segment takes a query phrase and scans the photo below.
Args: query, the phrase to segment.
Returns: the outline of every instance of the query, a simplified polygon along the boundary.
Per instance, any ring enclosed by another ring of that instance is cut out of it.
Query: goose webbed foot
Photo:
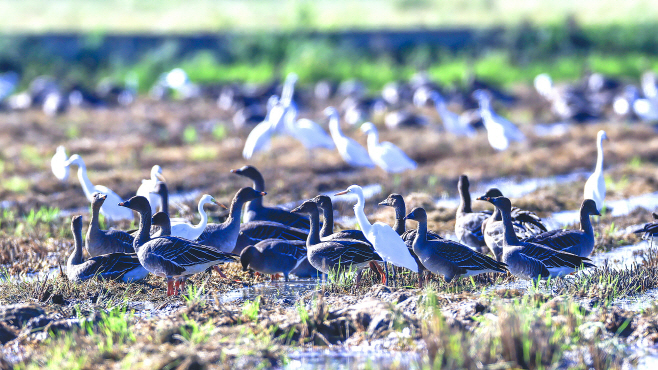
[[[175,293],[174,283],[173,279],[168,279],[167,282],[167,296],[173,296]]]
[[[223,272],[220,268],[220,267],[216,265],[212,267],[220,276],[221,277],[225,279],[229,279],[228,278]]]

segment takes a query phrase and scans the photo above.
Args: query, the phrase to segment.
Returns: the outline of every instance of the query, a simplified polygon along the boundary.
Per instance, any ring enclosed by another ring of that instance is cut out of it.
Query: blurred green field
[[[525,0],[157,0],[0,0],[0,32],[6,33],[60,31],[128,33],[132,32],[185,33],[223,31],[275,31],[300,29],[330,30],[350,28],[359,29],[465,26],[485,27],[497,25],[514,25],[526,21],[539,25],[560,23],[569,15],[574,15],[579,23],[584,25],[623,24],[658,21],[658,2],[649,0],[557,0],[549,1]]]

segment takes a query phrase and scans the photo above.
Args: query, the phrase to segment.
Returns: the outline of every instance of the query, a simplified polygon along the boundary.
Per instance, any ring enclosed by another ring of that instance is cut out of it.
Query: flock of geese
[[[161,166],[154,166],[149,179],[143,181],[135,196],[124,201],[107,187],[92,184],[87,175],[84,162],[78,154],[67,158],[63,147],[58,149],[51,163],[54,175],[66,181],[70,165],[77,165],[79,182],[91,203],[92,214],[86,236],[82,239],[82,216],[73,217],[71,225],[76,246],[67,263],[67,276],[73,281],[82,281],[96,276],[130,282],[140,280],[151,274],[165,278],[168,284],[168,296],[183,290],[187,277],[212,268],[225,277],[218,265],[239,261],[244,269],[275,276],[281,273],[287,282],[290,274],[300,277],[317,277],[323,274],[356,270],[356,284],[360,283],[362,269],[370,268],[380,276],[383,284],[388,284],[389,264],[418,273],[420,287],[431,273],[440,274],[448,282],[458,277],[489,273],[510,273],[521,278],[534,280],[560,277],[594,265],[588,258],[596,244],[590,216],[600,214],[605,194],[605,184],[602,177],[603,157],[602,141],[608,137],[602,130],[597,137],[598,157],[595,171],[587,182],[580,212],[581,229],[549,231],[539,217],[530,211],[518,209],[495,187],[476,199],[488,202],[495,207],[493,211],[473,212],[468,178],[464,175],[459,178],[458,189],[461,201],[456,213],[455,240],[450,240],[427,228],[427,211],[419,207],[407,212],[403,196],[394,193],[378,204],[395,209],[394,226],[381,222],[370,223],[364,210],[365,198],[361,186],[353,185],[335,195],[354,194],[357,200],[353,210],[359,229],[334,231],[332,198],[323,194],[306,201],[291,211],[264,205],[265,182],[260,172],[251,165],[230,171],[253,181],[252,187],[244,187],[236,193],[229,207],[228,216],[223,223],[209,223],[203,206],[210,203],[221,205],[210,194],[202,196],[198,206],[201,221],[196,226],[183,219],[169,218],[169,194]],[[134,210],[139,216],[139,229],[128,231],[100,229],[99,215],[103,213],[108,220],[132,219]],[[416,221],[416,229],[406,229],[406,220]],[[83,260],[83,245],[91,258]],[[647,225],[647,233],[656,231]],[[325,222],[320,223],[320,212]],[[397,274],[393,267],[393,280]]]
[[[290,274],[300,277],[313,277],[342,271],[357,270],[355,283],[359,284],[362,270],[369,267],[380,276],[383,284],[389,284],[389,265],[393,265],[393,280],[399,267],[419,274],[419,286],[423,285],[430,273],[441,274],[448,283],[458,277],[489,273],[510,273],[521,278],[534,280],[556,278],[593,265],[588,258],[596,245],[590,216],[599,215],[604,205],[605,185],[603,174],[603,141],[608,139],[604,130],[597,134],[597,160],[595,170],[586,183],[580,213],[581,229],[549,231],[537,214],[517,208],[495,187],[476,199],[494,205],[493,211],[473,212],[468,178],[464,175],[459,178],[458,189],[461,200],[456,213],[455,240],[446,239],[428,228],[426,210],[419,207],[407,212],[403,196],[393,193],[378,204],[395,209],[394,226],[381,222],[370,223],[365,212],[365,198],[361,186],[353,185],[335,195],[353,194],[357,200],[353,210],[359,229],[334,231],[332,198],[326,195],[319,195],[290,210],[264,206],[265,182],[259,171],[251,165],[230,171],[253,181],[252,187],[240,188],[228,208],[228,216],[223,223],[211,223],[203,207],[207,204],[223,205],[207,194],[202,196],[198,204],[200,220],[196,225],[184,219],[170,218],[169,195],[162,168],[156,165],[131,199],[124,200],[107,187],[93,184],[89,178],[84,161],[77,153],[68,158],[64,147],[58,147],[51,161],[52,173],[62,181],[68,180],[70,166],[78,166],[77,177],[93,211],[84,241],[82,235],[82,216],[76,216],[70,221],[76,246],[67,263],[67,276],[74,281],[82,281],[97,276],[129,282],[140,280],[151,274],[166,278],[169,296],[182,291],[187,277],[212,268],[225,278],[219,265],[239,261],[244,269],[274,276],[282,274],[287,282]],[[267,149],[274,134],[285,134],[294,137],[309,151],[319,148],[336,150],[347,164],[356,168],[377,166],[392,174],[416,168],[416,164],[401,149],[389,142],[380,142],[376,126],[368,122],[361,125],[361,131],[368,135],[366,149],[342,132],[338,110],[330,106],[323,111],[329,119],[330,136],[316,123],[307,119],[297,119],[298,109],[293,97],[296,76],[292,74],[286,79],[281,96],[270,96],[266,118],[253,128],[246,141],[242,156],[248,159],[258,152]],[[479,104],[481,118],[492,147],[504,151],[512,142],[524,142],[525,136],[516,126],[492,111],[490,92],[479,90],[472,94]],[[439,92],[425,89],[416,93],[413,100],[434,102],[447,130],[461,136],[474,136],[473,128],[447,109],[445,102]],[[110,222],[133,219],[135,211],[139,217],[139,229],[128,231],[101,229],[99,218],[101,214]],[[652,235],[658,228],[648,224],[643,231]],[[406,220],[416,221],[416,229],[406,229]],[[84,261],[83,245],[91,258]]]

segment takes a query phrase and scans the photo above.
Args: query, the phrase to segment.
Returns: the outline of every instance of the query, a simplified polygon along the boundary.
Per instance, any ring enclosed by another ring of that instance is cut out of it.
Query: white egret
[[[592,199],[595,201],[597,209],[600,212],[603,206],[606,192],[605,180],[603,173],[603,162],[604,158],[602,145],[603,140],[608,140],[607,134],[604,130],[600,130],[597,134],[597,160],[595,170],[586,182],[584,189],[584,199]]]
[[[397,173],[416,168],[417,164],[404,153],[400,148],[389,142],[379,142],[378,132],[374,124],[367,122],[361,126],[361,130],[368,135],[367,144],[368,142],[368,153],[372,161],[378,166],[389,173]]]
[[[112,222],[122,220],[134,220],[133,212],[129,209],[117,205],[122,201],[121,197],[113,191],[105,186],[99,185],[93,185],[89,179],[87,174],[87,170],[83,159],[77,154],[73,154],[64,164],[65,166],[76,165],[78,166],[78,178],[81,184],[83,190],[89,202],[93,202],[93,194],[97,192],[107,195],[107,197],[100,211],[103,216],[109,221]]]

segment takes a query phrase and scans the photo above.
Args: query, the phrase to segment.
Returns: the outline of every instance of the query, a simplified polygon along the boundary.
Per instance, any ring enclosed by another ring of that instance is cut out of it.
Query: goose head
[[[164,212],[156,212],[152,217],[152,224],[153,226],[157,226],[162,228],[166,228],[170,229],[170,219],[168,215]]]
[[[596,203],[594,200],[590,199],[585,199],[582,204],[581,207],[581,212],[584,212],[589,215],[593,215],[600,216],[600,213],[597,208]]]
[[[387,206],[395,208],[400,207],[405,205],[403,197],[399,194],[394,193],[389,195],[386,199],[380,202],[379,205],[383,206]]]
[[[141,196],[134,196],[126,201],[119,203],[118,205],[134,210],[141,214],[150,213],[151,209],[149,201],[145,197]]]
[[[312,199],[313,202],[317,204],[319,208],[324,209],[330,209],[333,207],[332,202],[330,197],[325,195],[319,195]]]
[[[419,222],[427,222],[427,216],[426,211],[424,208],[420,207],[415,207],[406,217],[405,215],[405,220],[413,220]]]
[[[503,195],[501,191],[497,188],[491,188],[487,190],[487,192],[481,197],[492,197],[490,198],[502,197]]]
[[[92,201],[91,203],[93,208],[100,208],[103,204],[107,197],[107,195],[99,192],[95,192],[92,196]]]
[[[242,202],[242,203],[254,200],[255,199],[259,198],[267,194],[266,192],[257,191],[250,187],[244,187],[239,190],[236,194],[234,198],[234,202]]]
[[[299,206],[290,211],[292,212],[290,213],[306,214],[310,214],[309,215],[318,213],[318,207],[316,203],[311,200],[308,200],[304,202]]]
[[[81,215],[77,215],[72,217],[71,222],[71,230],[74,236],[81,235],[82,225],[82,217]]]
[[[500,211],[509,214],[511,211],[511,203],[509,199],[505,197],[501,196],[502,197],[491,197],[483,196],[476,199],[490,202],[492,204],[497,207]]]
[[[262,176],[258,170],[254,167],[249,165],[247,165],[237,169],[232,169],[230,172],[238,175],[246,177],[256,182],[256,181],[261,180],[262,182]]]
[[[260,257],[261,252],[255,247],[251,245],[243,249],[241,253],[240,254],[240,262],[242,266],[242,270],[244,271],[248,271],[250,262],[255,259]]]

